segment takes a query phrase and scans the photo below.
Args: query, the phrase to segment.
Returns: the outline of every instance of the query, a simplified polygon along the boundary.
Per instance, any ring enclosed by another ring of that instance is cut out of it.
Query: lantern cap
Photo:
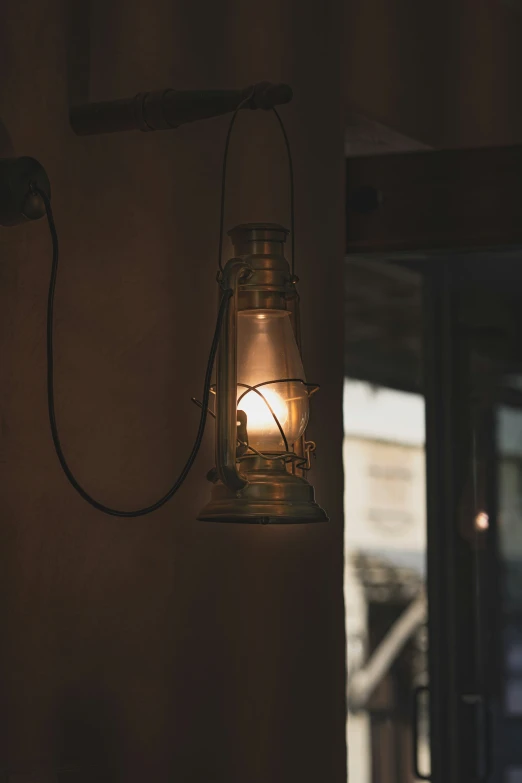
[[[231,229],[228,233],[234,245],[242,244],[246,242],[275,242],[285,243],[289,230],[279,224],[257,222],[259,223],[249,223],[241,224]]]

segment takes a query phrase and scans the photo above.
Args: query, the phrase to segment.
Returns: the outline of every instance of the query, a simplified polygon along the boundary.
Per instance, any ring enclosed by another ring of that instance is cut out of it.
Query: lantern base
[[[210,501],[202,510],[198,517],[198,521],[206,521],[251,524],[295,524],[329,521],[326,512],[315,502],[314,489],[306,480],[295,475],[288,473],[280,461],[275,460],[265,466],[253,465],[250,470],[245,470],[244,474],[249,483],[244,489],[236,493],[220,482],[214,485]]]

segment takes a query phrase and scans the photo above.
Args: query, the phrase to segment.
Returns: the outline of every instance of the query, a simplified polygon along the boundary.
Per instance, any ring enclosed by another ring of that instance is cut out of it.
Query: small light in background
[[[489,527],[489,516],[485,511],[480,511],[475,518],[475,528],[480,531],[486,531]]]

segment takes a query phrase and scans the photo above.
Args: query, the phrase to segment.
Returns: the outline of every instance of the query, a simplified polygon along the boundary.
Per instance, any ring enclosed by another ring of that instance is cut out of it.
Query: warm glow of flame
[[[244,411],[247,416],[247,430],[250,435],[257,435],[273,432],[277,425],[269,407],[266,403],[268,402],[283,429],[287,421],[288,415],[287,405],[283,398],[275,391],[271,389],[260,389],[260,394],[250,390],[243,398],[239,404],[239,409]]]
[[[477,530],[483,531],[489,529],[489,516],[486,512],[482,511],[476,514],[475,521],[475,526]]]

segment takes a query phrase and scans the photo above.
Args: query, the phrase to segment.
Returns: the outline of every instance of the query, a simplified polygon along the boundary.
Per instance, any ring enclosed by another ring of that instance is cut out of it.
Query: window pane
[[[390,264],[355,259],[347,262],[346,373],[344,395],[345,540],[345,591],[348,675],[347,703],[348,780],[352,783],[413,783],[413,704],[414,689],[428,684],[425,584],[426,535],[424,399],[420,392],[420,296],[419,275]],[[428,695],[423,693],[418,700],[418,721],[417,764],[422,774],[430,773]]]

